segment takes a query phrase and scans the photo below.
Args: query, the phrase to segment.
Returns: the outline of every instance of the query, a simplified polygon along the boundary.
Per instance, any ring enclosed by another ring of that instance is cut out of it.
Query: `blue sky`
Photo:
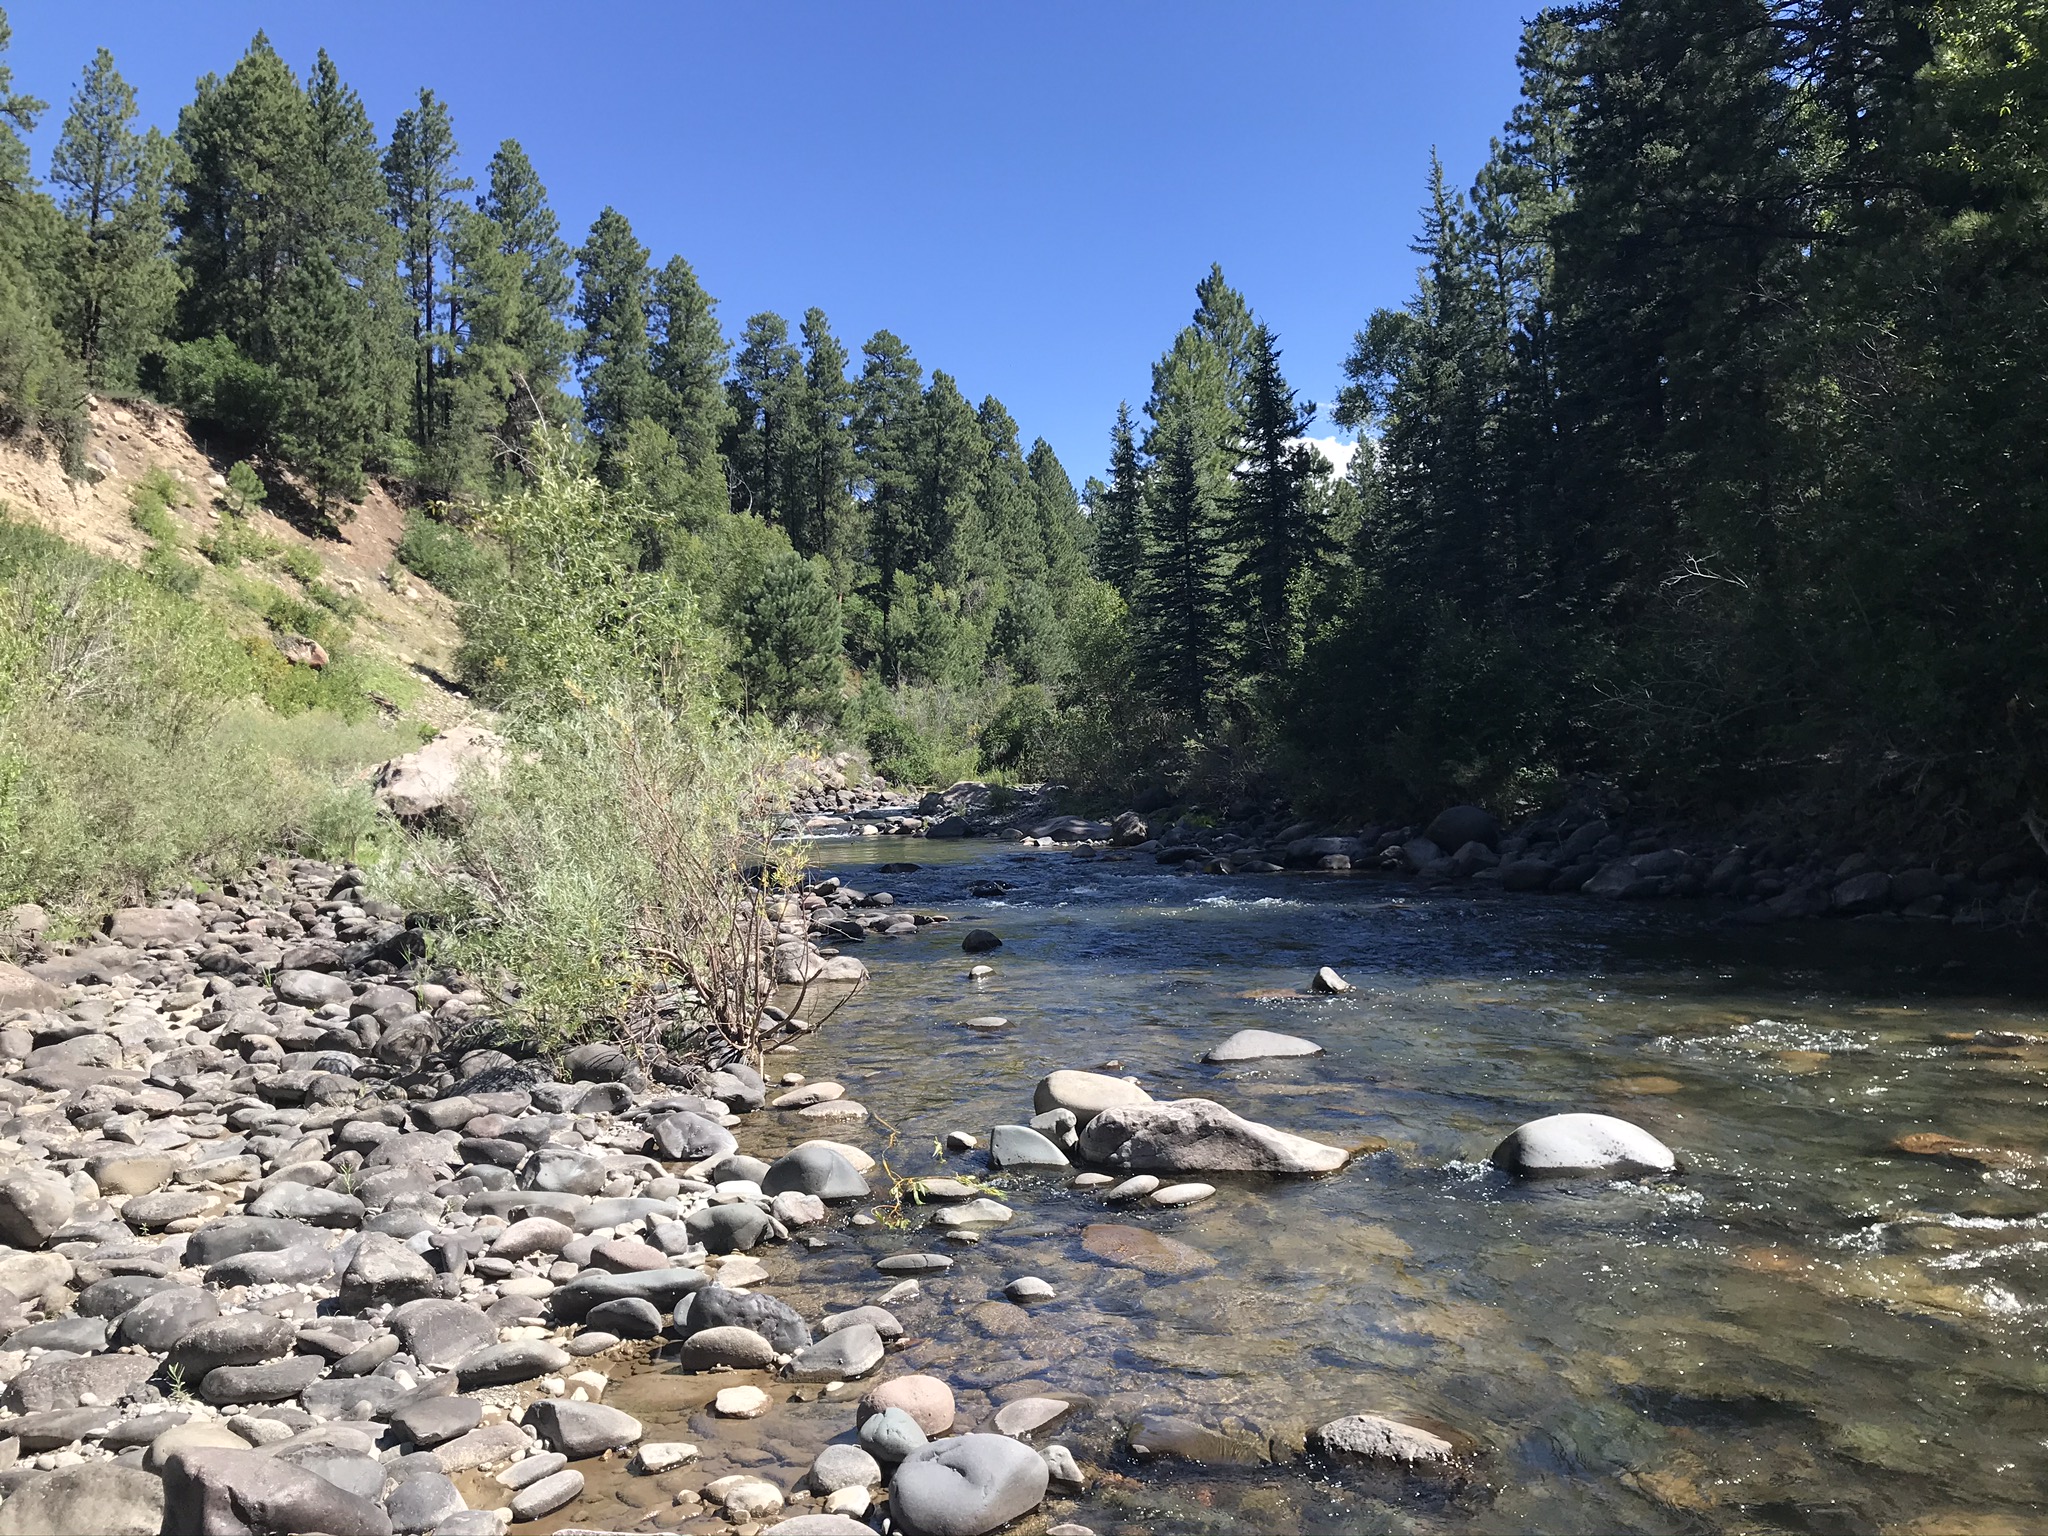
[[[384,130],[424,84],[449,101],[468,165],[478,172],[501,137],[520,138],[542,174],[573,245],[602,205],[617,204],[659,261],[681,251],[717,298],[729,336],[754,310],[824,308],[851,350],[878,326],[900,334],[925,366],[952,372],[971,397],[997,393],[1030,437],[1050,439],[1077,481],[1101,469],[1117,400],[1143,401],[1151,363],[1191,313],[1193,284],[1215,260],[1279,334],[1290,379],[1307,398],[1329,402],[1350,337],[1373,307],[1402,303],[1414,284],[1413,237],[1433,145],[1456,182],[1467,183],[1512,106],[1523,0],[1260,4],[977,3],[561,4],[364,0],[339,5],[20,0],[9,6],[17,86],[54,104],[35,138],[40,172],[82,65],[103,44],[138,91],[144,117],[169,129],[201,73],[228,70],[259,26],[301,73],[324,45]]]

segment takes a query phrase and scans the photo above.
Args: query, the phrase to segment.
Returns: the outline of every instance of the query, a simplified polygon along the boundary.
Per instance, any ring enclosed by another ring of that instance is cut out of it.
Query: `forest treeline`
[[[1365,321],[1332,414],[1360,443],[1344,474],[1304,441],[1316,410],[1288,385],[1279,340],[1215,268],[1084,488],[990,396],[976,403],[886,330],[850,350],[821,313],[753,315],[731,337],[687,260],[651,254],[610,207],[572,247],[526,154],[510,139],[475,167],[431,90],[381,136],[324,53],[301,78],[259,37],[226,75],[203,79],[170,134],[145,129],[109,55],[87,65],[40,181],[19,135],[0,129],[0,426],[74,456],[84,391],[140,392],[180,406],[208,435],[338,507],[376,473],[423,506],[410,557],[468,593],[470,681],[487,697],[554,667],[532,593],[651,669],[741,709],[856,737],[906,778],[980,771],[1056,777],[1118,791],[1164,782],[1220,799],[1263,789],[1372,812],[1466,797],[1531,804],[1592,773],[1724,812],[1789,797],[1834,816],[2009,824],[2048,791],[2048,548],[2048,19],[2024,0],[1841,4],[1839,0],[1594,0],[1540,13],[1523,34],[1520,102],[1469,187],[1427,166],[1414,298]],[[0,77],[0,118],[27,128],[43,110]]]

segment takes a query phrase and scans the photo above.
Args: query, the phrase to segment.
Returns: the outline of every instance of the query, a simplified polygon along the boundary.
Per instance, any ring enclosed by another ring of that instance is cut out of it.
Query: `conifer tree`
[[[577,256],[579,342],[576,365],[583,385],[585,423],[598,444],[601,471],[613,475],[626,428],[635,420],[653,417],[657,408],[648,348],[647,305],[651,283],[648,250],[638,242],[626,217],[610,206],[600,212]]]
[[[1322,472],[1322,456],[1299,440],[1314,417],[1313,404],[1299,404],[1280,371],[1278,347],[1270,330],[1261,323],[1253,330],[1245,418],[1238,444],[1238,467],[1224,541],[1238,553],[1236,584],[1247,601],[1244,629],[1245,663],[1254,675],[1279,678],[1294,660],[1301,637],[1300,597],[1331,548],[1322,520],[1323,501],[1313,493],[1312,483]]]
[[[832,332],[823,310],[809,308],[801,325],[804,386],[793,437],[796,460],[789,535],[800,552],[827,556],[843,587],[850,582],[852,564],[860,553],[861,540],[851,488],[856,475],[853,386],[846,375],[848,353]]]
[[[0,433],[46,441],[56,447],[67,468],[79,467],[85,434],[82,400],[85,386],[51,318],[43,277],[60,227],[57,210],[34,185],[27,146],[20,134],[32,131],[48,104],[13,89],[12,72],[5,59],[12,33],[4,11],[0,9]]]
[[[801,355],[789,339],[787,323],[779,314],[764,311],[749,318],[740,339],[726,391],[734,414],[725,450],[732,480],[734,510],[788,528],[796,497],[797,465],[796,431],[804,385]]]
[[[415,106],[400,115],[382,161],[388,216],[396,232],[401,283],[410,305],[413,362],[411,390],[411,436],[428,486],[444,495],[458,487],[460,476],[451,473],[452,462],[467,445],[450,443],[451,382],[455,369],[455,338],[463,327],[451,274],[458,226],[466,209],[457,194],[470,190],[474,182],[456,173],[457,146],[447,106],[431,90],[421,89]]]
[[[171,147],[158,131],[135,132],[136,100],[132,89],[116,70],[111,54],[102,47],[84,73],[52,156],[49,174],[70,231],[61,298],[63,325],[92,388],[133,384],[140,355],[162,336],[176,294],[177,274],[169,259],[168,179]]]
[[[854,449],[867,512],[867,556],[873,571],[871,599],[880,617],[880,633],[887,635],[899,589],[898,578],[914,563],[913,450],[921,405],[922,370],[903,342],[891,333],[879,330],[862,346],[863,366],[855,385]]]
[[[499,254],[509,262],[508,272],[516,281],[520,302],[506,311],[510,318],[504,341],[516,358],[506,417],[497,432],[511,446],[521,442],[536,422],[565,420],[567,404],[561,388],[574,347],[568,323],[575,286],[570,268],[572,253],[560,236],[559,222],[548,202],[546,189],[517,139],[501,141],[489,164],[485,191],[477,198],[478,210],[492,222]]]
[[[839,705],[841,636],[837,602],[827,561],[786,550],[766,564],[757,583],[742,598],[735,668],[743,687],[743,707],[777,718],[796,716],[815,721],[834,717]]]
[[[1068,601],[1089,577],[1089,531],[1070,478],[1048,441],[1038,437],[1026,457],[1027,475],[1040,538],[1046,553],[1047,584],[1056,608],[1064,612]]]
[[[1132,416],[1127,402],[1120,402],[1113,430],[1109,482],[1092,502],[1095,574],[1129,600],[1135,592],[1143,557],[1142,495],[1143,477]]]
[[[1203,469],[1204,445],[1193,417],[1183,415],[1167,425],[1155,476],[1155,491],[1146,501],[1146,552],[1135,604],[1140,620],[1136,656],[1147,682],[1172,709],[1186,713],[1199,730],[1207,730],[1223,714],[1221,693],[1230,655],[1216,508]]]

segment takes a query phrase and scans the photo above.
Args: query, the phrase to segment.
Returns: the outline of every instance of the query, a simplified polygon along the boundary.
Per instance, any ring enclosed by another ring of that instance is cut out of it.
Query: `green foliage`
[[[164,399],[183,408],[194,421],[238,444],[257,446],[273,440],[286,410],[286,388],[275,369],[251,360],[224,334],[166,345],[154,359],[144,381]]]
[[[779,719],[794,717],[816,721],[830,720],[840,709],[841,633],[828,564],[820,556],[808,561],[792,549],[770,561],[740,600],[733,667],[740,681],[742,707]]]
[[[309,589],[321,581],[326,569],[316,553],[306,548],[294,545],[281,548],[274,561],[279,568]]]
[[[281,846],[334,852],[330,837],[360,827],[369,799],[355,772],[409,745],[401,732],[378,723],[365,685],[384,677],[341,658],[323,674],[288,666],[267,643],[237,640],[212,612],[140,574],[85,554],[42,530],[0,521],[0,789],[0,903],[32,899],[88,910],[205,864],[233,868]]]
[[[260,507],[264,501],[265,489],[260,477],[252,465],[245,460],[237,460],[225,474],[226,486],[217,499],[231,516],[241,517]]]
[[[495,546],[423,509],[409,512],[396,551],[397,558],[408,569],[448,595],[458,597],[482,583],[502,578],[506,566],[502,554]]]
[[[736,884],[740,863],[755,857],[788,800],[783,774],[793,744],[767,728],[672,713],[632,687],[610,684],[563,712],[547,697],[539,714],[517,713],[510,723],[517,748],[499,781],[469,786],[470,812],[458,832],[415,848],[400,894],[443,918],[441,958],[481,977],[505,979],[504,1000],[510,1015],[547,1049],[590,1037],[656,1044],[664,1024],[646,1008],[651,992],[681,976],[709,992],[708,978],[728,973],[735,911],[751,933],[753,902]]]

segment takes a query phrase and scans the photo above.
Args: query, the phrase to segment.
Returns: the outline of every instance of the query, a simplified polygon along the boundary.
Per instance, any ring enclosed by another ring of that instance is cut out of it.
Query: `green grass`
[[[394,670],[351,654],[325,611],[270,589],[269,611],[290,619],[314,614],[334,639],[331,665],[319,671],[288,664],[266,636],[237,634],[225,616],[160,575],[175,560],[196,579],[199,570],[160,543],[141,573],[96,557],[0,513],[0,904],[32,899],[85,919],[116,899],[210,867],[229,871],[278,848],[344,853],[370,833],[376,818],[360,769],[417,743],[418,731],[384,722],[376,694],[390,699]],[[169,497],[156,485],[138,493],[138,505],[168,514]]]

